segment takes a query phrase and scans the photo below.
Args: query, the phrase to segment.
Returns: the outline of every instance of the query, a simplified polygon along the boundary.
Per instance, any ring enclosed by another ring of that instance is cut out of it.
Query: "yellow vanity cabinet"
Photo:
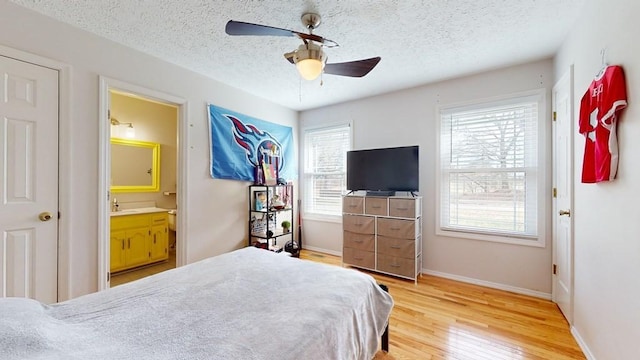
[[[122,270],[126,268],[125,254],[126,242],[126,232],[123,230],[115,230],[111,229],[110,244],[110,264],[111,272]]]
[[[166,212],[161,213],[150,213],[126,215],[111,216],[111,251],[110,258],[111,272],[115,272],[132,268],[167,259],[168,257],[168,234],[166,229],[168,226],[168,216]]]
[[[151,223],[150,254],[151,261],[156,261],[168,259],[168,216],[166,212],[161,214],[152,214]]]

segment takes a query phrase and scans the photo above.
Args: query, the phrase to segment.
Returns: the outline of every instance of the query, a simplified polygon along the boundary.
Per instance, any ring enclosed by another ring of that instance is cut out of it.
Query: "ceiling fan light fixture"
[[[300,76],[306,80],[313,80],[320,76],[325,65],[326,57],[320,46],[314,44],[310,42],[309,43],[301,45],[295,53],[293,59]]]

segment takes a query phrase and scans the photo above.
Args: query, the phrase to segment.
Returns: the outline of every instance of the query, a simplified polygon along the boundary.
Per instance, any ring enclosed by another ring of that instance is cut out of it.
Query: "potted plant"
[[[284,233],[288,233],[290,230],[291,226],[291,222],[287,220],[283,220],[281,224]]]

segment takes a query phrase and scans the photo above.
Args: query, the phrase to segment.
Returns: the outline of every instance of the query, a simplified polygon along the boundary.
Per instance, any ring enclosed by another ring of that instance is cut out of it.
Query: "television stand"
[[[381,197],[386,197],[395,196],[395,191],[371,191],[367,190],[366,192],[366,196]]]

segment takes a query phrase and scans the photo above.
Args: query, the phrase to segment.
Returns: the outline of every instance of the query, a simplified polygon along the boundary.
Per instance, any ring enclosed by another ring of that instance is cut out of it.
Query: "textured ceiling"
[[[10,0],[13,2],[69,24],[131,47],[295,110],[303,110],[392,91],[459,76],[549,57],[557,50],[586,0],[382,0],[308,0],[304,1],[248,0],[225,1],[212,0]],[[301,42],[292,37],[227,36],[223,28],[229,19],[250,22],[305,32],[299,16],[310,11],[322,15],[322,23],[314,33],[338,42],[340,47],[326,49],[329,63],[357,60],[381,55],[382,60],[374,70],[362,79],[328,75],[311,82],[299,79],[295,67],[284,59],[283,54],[295,49]]]

